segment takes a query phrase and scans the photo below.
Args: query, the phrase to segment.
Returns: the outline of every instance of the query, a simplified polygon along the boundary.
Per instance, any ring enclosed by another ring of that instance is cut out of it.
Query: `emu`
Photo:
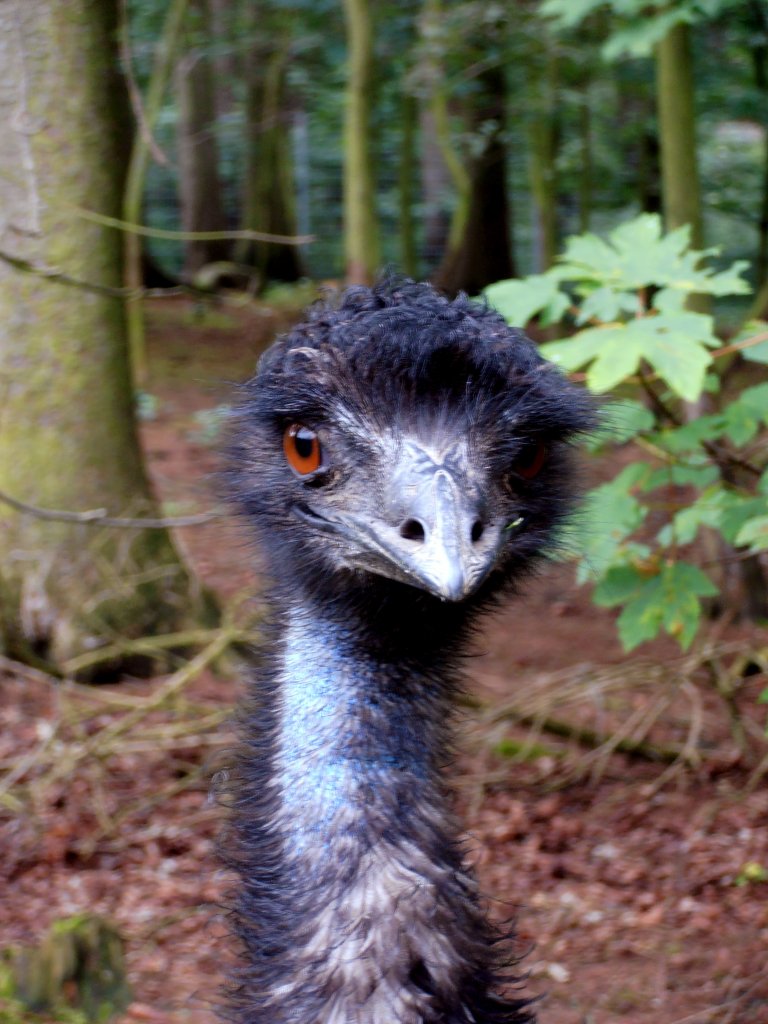
[[[510,989],[508,945],[486,918],[476,883],[465,868],[444,774],[451,757],[451,723],[462,659],[480,613],[512,591],[547,549],[573,503],[572,441],[591,424],[589,400],[538,354],[532,342],[491,310],[462,296],[450,302],[428,285],[389,280],[369,289],[358,286],[310,311],[306,320],[268,349],[243,394],[231,449],[229,485],[268,562],[271,642],[249,698],[237,772],[231,847],[241,882],[233,917],[245,953],[226,1013],[239,1024],[525,1024],[534,1020],[529,1002]]]

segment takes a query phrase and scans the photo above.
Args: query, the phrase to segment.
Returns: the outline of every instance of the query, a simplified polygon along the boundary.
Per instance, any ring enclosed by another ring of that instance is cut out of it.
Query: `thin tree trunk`
[[[591,219],[593,199],[593,185],[592,118],[590,88],[590,83],[588,79],[583,85],[583,89],[580,96],[579,127],[581,151],[581,164],[579,174],[579,232],[584,233],[589,231]]]
[[[557,88],[557,62],[552,48],[545,42],[543,51],[540,55],[534,54],[532,59],[540,62],[540,67],[534,70],[531,92],[527,131],[529,150],[529,180],[532,202],[534,237],[534,268],[536,272],[544,272],[553,264],[558,250],[557,190],[556,160],[558,141],[556,106]]]
[[[444,260],[457,251],[463,239],[468,218],[471,198],[471,176],[462,157],[455,147],[452,136],[449,112],[449,99],[446,87],[441,55],[434,42],[439,36],[443,13],[441,0],[425,0],[422,16],[422,34],[425,40],[432,40],[431,45],[425,47],[426,55],[424,59],[424,77],[430,83],[429,100],[431,126],[445,166],[452,182],[456,198],[449,230]]]
[[[232,0],[208,0],[212,39],[217,45],[218,52],[212,59],[214,78],[214,85],[216,116],[220,120],[228,116],[234,105],[233,87],[239,80],[239,71],[237,57],[235,51],[235,31],[234,27],[236,7],[233,8]]]
[[[487,284],[514,276],[510,231],[510,206],[507,187],[505,127],[506,83],[502,68],[490,68],[480,76],[481,94],[473,115],[476,127],[483,127],[484,141],[482,152],[473,160],[470,171],[469,209],[461,239],[455,247],[450,247],[443,262],[434,276],[434,283],[451,295],[461,290],[477,295]]]
[[[27,0],[0,4],[0,208],[10,212],[3,244],[15,255],[97,285],[121,285],[121,238],[117,232],[72,213],[81,206],[111,217],[119,215],[122,179],[119,140],[122,125],[113,106],[123,87],[116,71],[114,4],[87,0]],[[124,312],[120,299],[65,286],[0,265],[0,490],[38,507],[78,511],[104,507],[112,514],[159,515],[143,469],[135,425]],[[0,514],[0,645],[19,658],[42,656],[56,663],[99,643],[102,637],[145,635],[183,627],[200,613],[200,597],[165,530],[114,531],[39,519],[2,507]]]
[[[344,135],[344,229],[346,277],[350,283],[371,283],[379,266],[379,248],[371,154],[370,120],[374,81],[373,74],[373,38],[371,14],[368,0],[344,0],[348,51],[348,65]]]
[[[414,187],[416,180],[416,155],[415,146],[417,125],[418,105],[417,98],[409,94],[404,94],[401,101],[401,144],[399,168],[399,215],[401,262],[403,272],[411,277],[416,277],[418,272],[415,217],[414,219]]]
[[[285,235],[296,234],[293,187],[293,173],[290,145],[289,118],[285,102],[285,86],[290,44],[289,36],[273,36],[271,50],[249,54],[249,62],[246,71],[246,113],[247,137],[241,227],[247,229]],[[249,264],[257,269],[262,283],[267,280],[296,281],[304,274],[299,252],[296,247],[264,242],[242,242],[235,249],[238,262]],[[254,38],[258,31],[258,24],[254,23]]]
[[[762,94],[763,100],[762,106],[763,116],[762,121],[764,129],[762,191],[758,223],[758,241],[755,262],[755,272],[758,285],[768,281],[768,108],[768,31],[768,12],[762,0],[750,0],[748,5],[752,31],[750,50],[752,55],[755,85]],[[768,302],[762,305],[763,312]]]
[[[124,235],[124,284],[136,294],[126,302],[127,328],[131,366],[134,384],[138,391],[146,382],[147,367],[142,300],[140,296],[143,283],[142,244],[140,235],[126,231]],[[171,0],[162,33],[157,45],[151,77],[144,105],[145,128],[150,132],[154,127],[173,68],[180,41],[188,0]],[[124,221],[133,224],[141,223],[145,179],[150,157],[150,144],[145,132],[138,128],[135,133],[126,179],[122,213]],[[123,31],[128,32],[128,25],[123,23]]]
[[[191,0],[187,21],[185,51],[176,68],[177,95],[179,103],[178,118],[178,151],[181,222],[183,230],[189,232],[222,231],[226,229],[218,167],[218,147],[216,133],[216,99],[212,68],[201,42],[210,36],[210,15],[207,0]],[[205,264],[228,258],[229,244],[224,240],[213,241],[189,240],[184,243],[184,277],[190,281]]]
[[[419,116],[421,165],[421,179],[423,214],[422,258],[429,269],[433,268],[445,252],[448,240],[451,220],[448,203],[451,187],[451,179],[436,136],[434,115],[430,103],[421,104]]]
[[[680,23],[671,28],[658,45],[656,61],[657,75],[657,97],[660,141],[664,216],[667,229],[672,230],[686,224],[691,226],[691,245],[698,249],[703,248],[703,234],[695,124],[693,65],[691,51],[690,26]]]

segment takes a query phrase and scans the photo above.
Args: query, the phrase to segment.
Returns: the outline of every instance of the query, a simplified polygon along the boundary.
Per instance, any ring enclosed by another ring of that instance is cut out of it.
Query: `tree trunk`
[[[116,73],[114,5],[83,0],[28,0],[0,4],[0,207],[12,213],[5,224],[4,248],[15,255],[97,285],[121,285],[121,237],[117,232],[76,216],[73,209],[82,206],[112,217],[119,215],[122,177],[118,138],[121,129],[112,105],[122,86]],[[0,265],[0,490],[35,506],[76,511],[105,507],[111,514],[158,515],[142,465],[135,426],[123,307],[119,299],[62,285]],[[107,637],[144,635],[181,627],[198,614],[203,602],[165,530],[114,531],[60,522],[48,522],[2,507],[0,535],[0,643],[16,657],[39,655],[58,663]]]
[[[425,55],[423,59],[422,77],[429,83],[429,118],[425,125],[430,129],[428,139],[435,142],[442,158],[441,162],[433,161],[431,169],[436,173],[441,163],[448,175],[456,197],[447,237],[447,246],[443,251],[443,262],[447,259],[449,253],[457,252],[464,236],[470,206],[471,176],[452,138],[449,113],[449,100],[444,73],[441,47],[437,42],[441,37],[442,24],[444,17],[441,0],[425,0],[421,18],[421,30]],[[448,45],[442,40],[442,46]]]
[[[415,148],[418,108],[416,96],[404,94],[401,100],[401,146],[398,172],[399,182],[399,217],[401,264],[403,272],[414,279],[418,273],[418,267],[415,220],[414,215],[414,185],[416,181],[416,153]]]
[[[217,54],[212,58],[213,70],[216,116],[220,120],[229,116],[235,104],[233,86],[240,81],[240,71],[235,50],[235,38],[237,14],[237,6],[232,4],[232,0],[208,0],[212,38],[217,47]]]
[[[678,23],[672,27],[658,45],[656,57],[657,91],[664,219],[667,231],[690,224],[692,248],[703,249],[704,237],[700,193],[695,124],[694,86],[690,26],[684,23]],[[686,303],[687,307],[697,312],[708,313],[711,309],[711,298],[705,295],[691,295]]]
[[[450,248],[434,277],[435,285],[451,295],[461,290],[477,295],[488,283],[515,276],[510,237],[510,209],[507,190],[505,124],[506,90],[503,69],[493,68],[483,72],[480,79],[482,90],[473,115],[478,130],[482,125],[484,142],[482,150],[472,163],[470,174],[469,209],[461,239],[456,248]]]
[[[150,140],[147,133],[153,130],[172,71],[181,36],[188,0],[170,0],[161,36],[157,42],[151,75],[143,110],[144,124],[139,126],[133,135],[133,144],[127,169],[122,206],[122,218],[129,224],[139,224],[142,218],[145,179],[150,157]],[[143,284],[143,261],[141,236],[126,230],[123,245],[124,269],[124,285],[135,293],[126,303],[126,316],[131,369],[133,381],[137,390],[144,386],[148,374],[141,291]],[[128,32],[127,22],[122,28]],[[115,0],[106,0],[107,6]]]
[[[226,229],[218,167],[218,147],[216,133],[216,99],[212,67],[204,48],[210,33],[210,14],[207,0],[190,0],[187,22],[185,51],[177,66],[179,187],[182,230],[190,232],[221,231]],[[229,243],[225,240],[187,240],[184,244],[183,276],[191,282],[202,266],[226,258],[229,254]]]
[[[451,221],[448,202],[451,188],[451,179],[437,138],[434,114],[430,104],[422,104],[419,116],[423,218],[422,258],[429,270],[435,269],[445,251],[448,241]]]
[[[374,81],[373,74],[373,39],[371,15],[368,0],[344,0],[348,53],[348,62],[344,135],[344,230],[346,277],[349,283],[370,284],[379,267],[379,248],[371,154],[370,120]]]
[[[246,89],[246,129],[247,135],[241,228],[285,235],[296,235],[289,124],[290,117],[285,105],[285,85],[290,41],[288,36],[272,33],[270,48],[258,46],[249,55],[249,61],[245,71]],[[237,261],[256,267],[262,280],[297,281],[304,273],[297,247],[265,242],[246,242],[235,247]],[[258,5],[254,10],[253,36],[258,39]]]
[[[686,224],[691,226],[691,245],[696,248],[703,248],[703,236],[695,126],[693,69],[689,25],[680,23],[671,28],[658,45],[657,54],[657,98],[660,142],[664,217],[667,229],[672,230]]]
[[[581,165],[579,173],[579,233],[585,233],[589,231],[591,221],[594,185],[593,180],[592,115],[591,107],[590,80],[586,79],[580,97],[579,122],[579,128],[581,155]]]
[[[529,181],[532,203],[533,229],[533,263],[535,273],[544,272],[552,266],[558,251],[557,190],[556,159],[558,144],[557,115],[557,61],[552,45],[545,41],[538,52],[531,55],[532,78],[527,131],[529,154]]]

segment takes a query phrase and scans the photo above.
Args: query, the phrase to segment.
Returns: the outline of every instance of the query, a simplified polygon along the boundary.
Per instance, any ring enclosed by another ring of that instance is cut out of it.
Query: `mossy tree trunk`
[[[671,28],[658,45],[656,59],[658,109],[664,216],[667,229],[672,230],[686,224],[691,226],[691,244],[696,248],[703,248],[703,233],[695,125],[694,88],[690,27],[683,22]]]
[[[183,54],[177,66],[179,191],[182,229],[189,232],[222,231],[226,229],[218,167],[218,146],[216,134],[216,96],[213,69],[205,49],[211,33],[211,21],[208,0],[189,0]],[[228,258],[230,244],[225,240],[187,240],[184,251],[184,277],[192,281],[199,269],[209,263]]]
[[[344,0],[348,55],[344,135],[344,229],[346,277],[349,283],[367,284],[373,280],[379,265],[379,248],[371,149],[371,110],[374,85],[372,16],[368,0]]]
[[[2,244],[13,254],[95,284],[117,287],[121,284],[121,236],[116,232],[76,216],[75,207],[86,207],[108,216],[119,215],[122,178],[118,135],[121,128],[111,104],[122,88],[116,68],[114,4],[84,0],[26,0],[0,5],[0,208],[8,212]],[[143,468],[135,426],[123,308],[119,299],[50,282],[0,264],[0,489],[29,504],[65,510],[107,509],[111,514],[158,515]],[[174,629],[197,617],[203,602],[164,530],[117,531],[41,520],[0,505],[0,635],[6,650],[19,657],[42,655],[56,663],[110,638]]]

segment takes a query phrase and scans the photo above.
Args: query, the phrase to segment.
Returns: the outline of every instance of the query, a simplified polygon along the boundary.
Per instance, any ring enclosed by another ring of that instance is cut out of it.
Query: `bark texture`
[[[73,207],[85,207],[113,217],[120,213],[119,127],[111,103],[121,91],[114,50],[115,11],[112,3],[83,0],[8,0],[0,5],[0,207],[5,212],[0,248],[92,284],[121,285],[120,234],[78,217]],[[76,511],[103,507],[113,514],[158,514],[144,471],[135,427],[123,309],[115,298],[50,282],[0,264],[0,489],[32,505]],[[108,637],[146,634],[178,626],[198,614],[201,600],[166,531],[118,531],[40,520],[0,505],[0,644],[16,656],[43,655],[56,663]]]

